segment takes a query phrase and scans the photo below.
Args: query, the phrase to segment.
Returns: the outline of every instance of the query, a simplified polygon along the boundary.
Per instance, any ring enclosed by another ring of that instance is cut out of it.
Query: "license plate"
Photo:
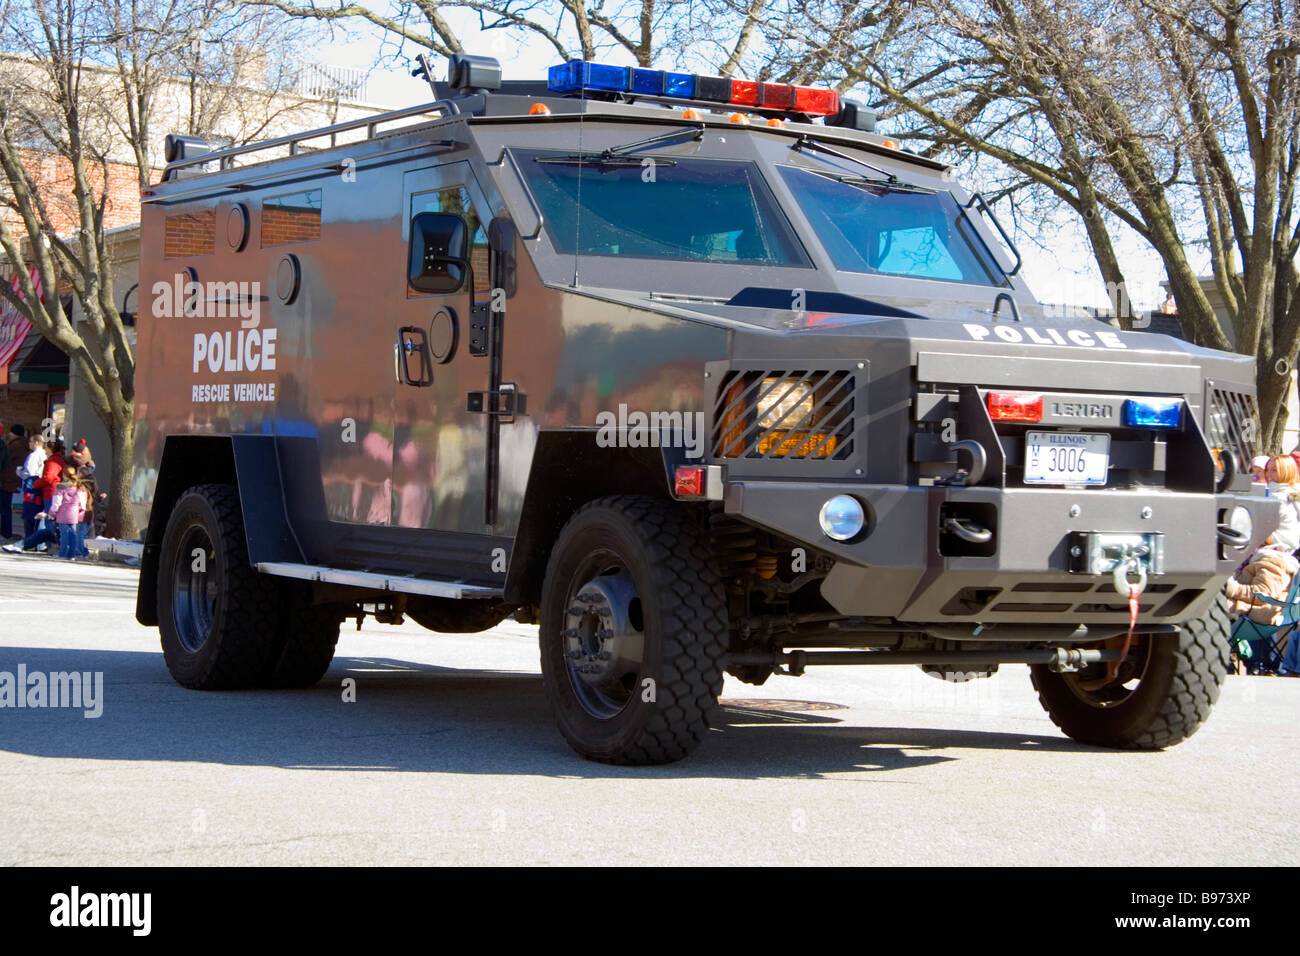
[[[1107,482],[1110,436],[1106,434],[1089,434],[1058,432],[1028,432],[1026,438],[1024,482],[1034,484],[1054,484],[1103,485]]]

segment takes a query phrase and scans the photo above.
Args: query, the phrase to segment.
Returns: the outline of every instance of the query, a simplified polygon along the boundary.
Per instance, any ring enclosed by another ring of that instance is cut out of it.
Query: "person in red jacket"
[[[56,488],[60,481],[65,464],[64,445],[61,440],[55,439],[46,446],[49,452],[40,477],[33,483],[33,494],[39,494],[43,500],[42,512],[48,513]],[[58,540],[57,524],[51,518],[44,518],[33,533],[24,539],[20,545],[4,545],[3,550],[11,552],[40,550],[45,552],[50,544],[57,544]]]
[[[64,455],[65,446],[61,439],[55,439],[47,446],[48,456],[44,465],[41,478],[34,483],[34,487],[42,492],[43,502],[47,510],[55,492],[55,488],[59,484],[66,461]]]

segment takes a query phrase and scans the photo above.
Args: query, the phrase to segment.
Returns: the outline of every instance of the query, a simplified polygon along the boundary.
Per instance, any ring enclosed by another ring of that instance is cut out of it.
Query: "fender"
[[[137,622],[149,626],[157,626],[157,590],[161,545],[173,507],[187,489],[200,484],[218,483],[236,485],[239,495],[250,564],[266,561],[303,562],[304,555],[287,513],[276,445],[304,440],[260,435],[172,435],[166,437],[142,555],[136,613]]]
[[[669,476],[683,459],[683,449],[668,447],[598,447],[594,429],[540,431],[533,456],[519,523],[509,565],[505,589],[505,602],[519,605],[540,603],[540,592],[551,550],[564,525],[584,503],[609,495],[643,495],[662,498],[672,498]]]

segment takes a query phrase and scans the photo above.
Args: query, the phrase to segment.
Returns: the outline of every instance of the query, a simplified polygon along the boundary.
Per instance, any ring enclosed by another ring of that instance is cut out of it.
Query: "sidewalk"
[[[76,559],[80,562],[114,564],[130,567],[138,567],[143,549],[143,542],[136,540],[124,540],[97,537],[86,540],[85,545],[90,553],[89,557]],[[45,557],[55,557],[57,553],[57,545],[51,545],[45,551],[7,552],[21,556],[38,558]],[[17,545],[16,541],[11,544]]]

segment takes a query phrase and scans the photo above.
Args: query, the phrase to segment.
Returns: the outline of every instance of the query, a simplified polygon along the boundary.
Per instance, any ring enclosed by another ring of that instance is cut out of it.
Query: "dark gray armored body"
[[[153,316],[140,324],[139,500],[151,504],[137,618],[160,628],[167,665],[179,683],[200,688],[315,684],[330,664],[341,620],[361,613],[447,632],[482,631],[508,616],[539,624],[544,683],[562,733],[585,757],[636,764],[680,759],[701,740],[727,671],[750,683],[817,664],[915,664],[952,681],[990,674],[1001,663],[1028,663],[1043,704],[1071,737],[1115,747],[1164,747],[1194,732],[1217,697],[1229,656],[1221,584],[1275,523],[1275,506],[1250,492],[1255,417],[1251,360],[1091,321],[1048,320],[1019,275],[1019,257],[979,197],[966,193],[944,165],[906,152],[872,131],[869,114],[822,91],[573,63],[552,71],[551,84],[500,84],[490,61],[457,58],[445,97],[428,106],[224,152],[179,141],[164,179],[145,196],[141,289],[153,293]]]

